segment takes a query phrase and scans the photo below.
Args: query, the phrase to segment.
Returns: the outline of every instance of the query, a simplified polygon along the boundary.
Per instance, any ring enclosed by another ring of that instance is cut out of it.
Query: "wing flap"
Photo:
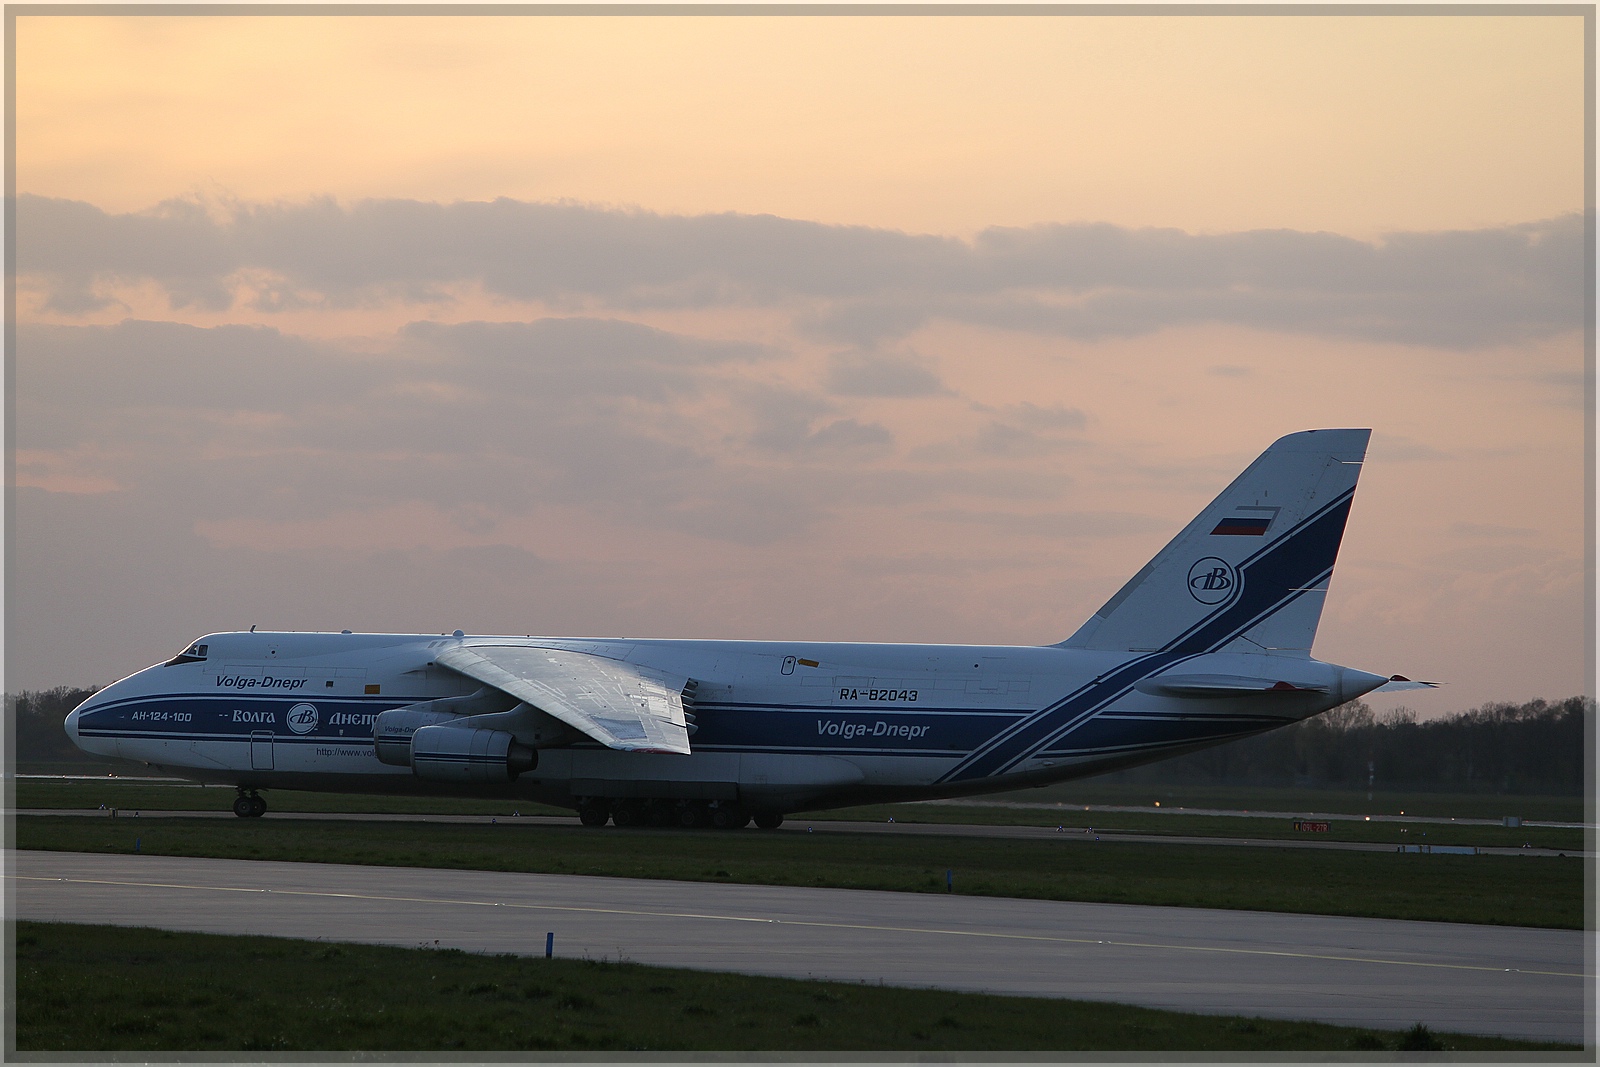
[[[523,645],[465,643],[442,651],[434,659],[441,665],[503,691],[564,722],[609,748],[625,751],[688,754],[690,750],[682,693],[689,680],[580,652]]]

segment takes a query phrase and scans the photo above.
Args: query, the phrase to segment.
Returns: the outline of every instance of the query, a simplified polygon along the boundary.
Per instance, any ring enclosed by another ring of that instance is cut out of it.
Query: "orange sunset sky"
[[[8,596],[7,689],[103,684],[173,653],[202,632],[243,628],[1020,643],[1061,641],[1269,442],[1294,429],[1370,425],[1375,433],[1315,649],[1319,658],[1448,684],[1373,701],[1430,714],[1586,692],[1584,20],[1577,15],[607,15],[573,16],[23,15],[15,18],[16,194],[15,486]]]

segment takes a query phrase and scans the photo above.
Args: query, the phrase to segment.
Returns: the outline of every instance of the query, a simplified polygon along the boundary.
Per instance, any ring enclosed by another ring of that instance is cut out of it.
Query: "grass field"
[[[1570,928],[1584,924],[1583,862],[1575,858],[1419,855],[1239,846],[1181,846],[1100,840],[1081,834],[1040,841],[960,836],[806,833],[800,823],[776,832],[602,830],[504,820],[499,825],[227,819],[89,819],[67,816],[18,816],[17,848],[152,854],[516,871],[942,893],[951,870],[956,892],[973,895],[1184,906]]]
[[[949,804],[874,805],[816,813],[816,818],[945,824],[1060,826],[1065,830],[1092,828],[1098,833],[1126,833],[1186,837],[1211,837],[1277,840],[1336,841],[1393,844],[1472,845],[1486,847],[1534,847],[1576,851],[1584,849],[1585,833],[1579,829],[1532,827],[1509,828],[1497,825],[1403,822],[1329,821],[1327,831],[1313,834],[1294,830],[1294,819],[1189,814],[1177,809],[1143,812],[1090,810],[1088,806],[1039,808]]]
[[[67,780],[18,780],[17,787],[18,809],[95,809],[102,806],[127,809],[229,812],[235,795],[234,787],[146,781],[121,777]],[[262,793],[272,810],[290,812],[511,815],[516,810],[523,814],[572,815],[571,809],[552,807],[519,800],[353,794],[268,789]]]
[[[1215,808],[1237,810],[1342,813],[1356,815],[1395,815],[1403,812],[1420,817],[1499,818],[1510,814],[1533,820],[1576,823],[1584,821],[1584,797],[1485,793],[1456,793],[1378,790],[1370,793],[1349,790],[1198,785],[1130,785],[1099,778],[1090,778],[1033,789],[1023,790],[982,798],[1011,802],[1149,806],[1158,802],[1164,807]]]
[[[1043,808],[971,803],[880,805],[815,812],[816,819],[920,823],[961,823],[983,825],[1023,825],[1158,835],[1268,839],[1311,839],[1293,829],[1292,820],[1188,814],[1164,803],[1161,812],[1085,811],[1082,805]],[[122,809],[227,811],[233,799],[233,788],[142,782],[135,779],[108,778],[66,781],[23,780],[17,783],[18,807],[24,809],[94,809],[103,806]],[[1334,821],[1320,840],[1399,844],[1471,845],[1497,847],[1533,846],[1568,851],[1584,849],[1584,832],[1577,829],[1414,823]],[[523,801],[341,794],[272,790],[265,794],[274,812],[317,812],[510,815],[572,815],[571,811]],[[1391,813],[1411,812],[1410,796],[1391,798]],[[1350,798],[1350,793],[1321,796],[1331,802]],[[1303,808],[1307,811],[1339,811],[1332,805]]]
[[[1356,815],[1391,815],[1406,813],[1416,816],[1499,819],[1508,814],[1528,820],[1578,823],[1585,820],[1584,797],[1577,796],[1377,790],[1373,792],[1337,789],[1219,785],[1130,784],[1116,781],[1114,776],[1099,776],[1037,788],[980,796],[973,800],[1036,804],[1153,806],[1239,810],[1342,813]],[[102,776],[130,776],[150,774],[148,767],[126,761],[19,762],[15,773]],[[388,802],[415,802],[388,797]],[[337,808],[304,810],[353,810]]]
[[[1413,1030],[1400,1033],[1240,1017],[1192,1015],[1107,1004],[718,974],[622,963],[545,959],[97,926],[17,923],[15,1047],[23,1052],[192,1051],[607,1051],[1163,1051],[1338,1052],[1431,1050],[1480,1052],[1562,1050],[1565,1046]]]

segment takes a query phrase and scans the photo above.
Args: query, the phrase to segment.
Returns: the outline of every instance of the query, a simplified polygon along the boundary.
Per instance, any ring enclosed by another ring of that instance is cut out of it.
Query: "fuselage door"
[[[274,770],[273,751],[273,735],[271,731],[252,731],[251,736],[251,770]]]

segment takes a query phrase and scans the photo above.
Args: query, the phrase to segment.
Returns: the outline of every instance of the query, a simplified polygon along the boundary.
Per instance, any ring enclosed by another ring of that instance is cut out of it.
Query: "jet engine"
[[[514,781],[520,773],[534,769],[538,760],[536,749],[519,743],[510,732],[448,724],[420,726],[410,738],[410,762],[414,773],[420,778],[450,783],[502,784]]]
[[[421,728],[451,722],[461,717],[452,711],[431,709],[426,703],[393,709],[379,714],[374,721],[373,736],[377,757],[383,763],[396,766],[411,766],[412,742],[414,734]]]
[[[381,762],[395,766],[409,766],[419,778],[452,783],[507,783],[538,764],[537,748],[571,743],[583,736],[564,723],[490,686],[469,696],[439,699],[392,709],[376,716],[373,731],[376,753]]]

